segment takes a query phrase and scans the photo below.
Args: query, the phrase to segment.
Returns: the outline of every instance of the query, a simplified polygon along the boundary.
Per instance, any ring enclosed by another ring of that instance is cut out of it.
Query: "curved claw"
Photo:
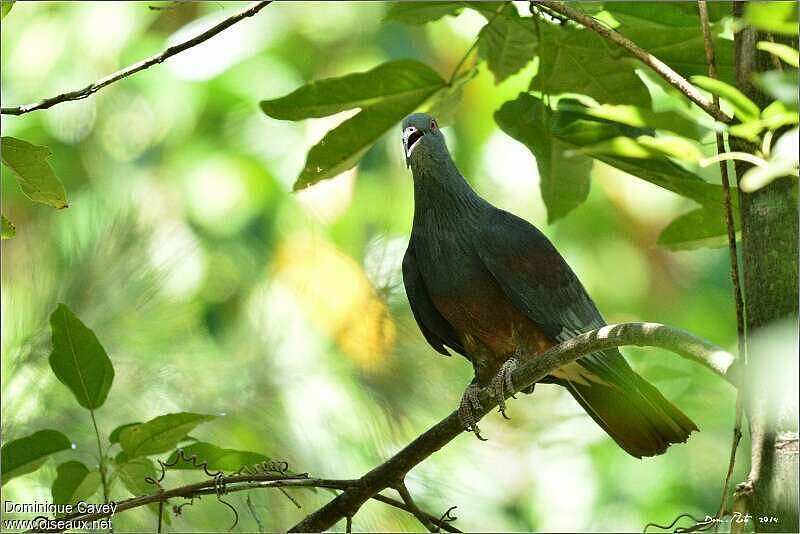
[[[498,403],[499,411],[506,420],[510,419],[506,413],[506,405],[505,401],[507,396],[516,399],[515,393],[515,389],[512,378],[513,371],[517,368],[518,362],[517,357],[512,357],[503,364],[492,380],[489,386],[493,396],[498,399]]]
[[[483,409],[479,397],[480,388],[477,384],[471,383],[466,389],[463,394],[459,405],[458,412],[459,418],[465,431],[473,432],[478,439],[482,441],[488,441],[480,433],[475,415]]]
[[[488,441],[488,438],[484,438],[480,433],[480,431],[477,425],[473,425],[473,429],[472,430],[478,440],[483,441]]]

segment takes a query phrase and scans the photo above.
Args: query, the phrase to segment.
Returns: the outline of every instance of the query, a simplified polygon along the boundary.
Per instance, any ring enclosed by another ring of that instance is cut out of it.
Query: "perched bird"
[[[456,167],[433,117],[417,112],[403,120],[402,136],[406,162],[413,174],[415,204],[412,234],[403,262],[403,278],[412,312],[426,340],[439,352],[449,356],[448,348],[465,356],[473,365],[475,376],[460,401],[459,414],[463,426],[481,438],[474,414],[480,387],[490,387],[505,417],[504,393],[514,393],[511,373],[518,363],[583,332],[603,327],[606,323],[574,272],[546,237],[532,224],[487,202],[472,189]],[[594,420],[627,452],[637,458],[662,454],[671,443],[684,442],[697,427],[686,415],[663,397],[657,389],[632,370],[618,350],[612,349],[588,355],[560,368],[541,381],[563,385]]]

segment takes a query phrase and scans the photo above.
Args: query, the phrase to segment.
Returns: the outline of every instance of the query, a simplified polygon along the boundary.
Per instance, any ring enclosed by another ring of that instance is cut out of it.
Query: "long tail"
[[[653,386],[632,370],[617,349],[586,356],[554,373],[557,382],[567,388],[582,407],[626,452],[638,458],[663,454],[670,444],[686,442],[691,432],[698,430],[694,422],[670,402]]]

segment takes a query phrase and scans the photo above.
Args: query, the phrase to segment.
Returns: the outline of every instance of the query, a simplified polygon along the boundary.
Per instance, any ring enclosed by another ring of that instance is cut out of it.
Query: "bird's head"
[[[443,153],[447,153],[444,137],[433,117],[424,113],[413,113],[404,119],[402,125],[402,136],[404,152],[407,166],[414,168],[420,162]]]

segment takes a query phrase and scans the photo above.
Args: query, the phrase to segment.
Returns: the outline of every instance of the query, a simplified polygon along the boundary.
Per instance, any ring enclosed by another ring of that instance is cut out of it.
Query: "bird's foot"
[[[507,397],[516,398],[515,394],[515,389],[512,378],[512,374],[518,365],[518,358],[514,356],[505,361],[490,383],[489,386],[490,395],[498,400],[499,411],[505,419],[511,419],[505,414],[506,406],[505,401]]]
[[[482,406],[479,397],[481,387],[474,383],[470,383],[465,390],[460,402],[458,410],[459,419],[465,431],[472,431],[479,440],[486,441],[481,435],[477,423],[476,414],[482,410]]]

